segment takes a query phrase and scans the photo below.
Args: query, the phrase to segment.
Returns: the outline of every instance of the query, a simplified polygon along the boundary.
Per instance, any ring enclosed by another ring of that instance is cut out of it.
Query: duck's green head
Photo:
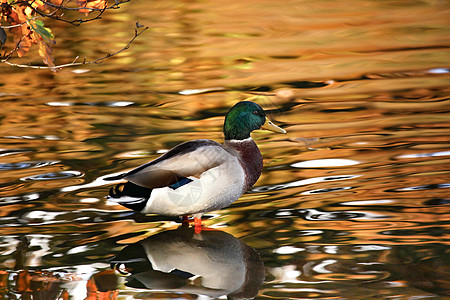
[[[241,140],[249,138],[252,131],[259,129],[265,129],[281,133],[285,133],[287,132],[275,125],[270,121],[267,118],[263,109],[256,103],[249,101],[242,101],[233,106],[228,112],[225,118],[224,126],[223,130],[224,130],[225,139],[229,140],[233,139],[237,140]]]

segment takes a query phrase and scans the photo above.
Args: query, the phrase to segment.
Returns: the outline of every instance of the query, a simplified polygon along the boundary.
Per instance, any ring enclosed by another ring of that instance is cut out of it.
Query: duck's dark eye
[[[258,111],[254,110],[256,111],[253,111],[253,115],[254,114],[258,116],[261,116],[262,114]]]

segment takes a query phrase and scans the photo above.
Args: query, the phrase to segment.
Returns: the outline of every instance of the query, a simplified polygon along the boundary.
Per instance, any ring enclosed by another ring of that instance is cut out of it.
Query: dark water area
[[[443,299],[450,297],[449,236],[450,175],[450,1],[239,1],[133,1],[103,16],[102,20],[75,27],[57,22],[51,27],[58,41],[54,53],[57,63],[69,63],[77,56],[96,59],[125,46],[132,36],[135,21],[151,27],[127,50],[101,64],[64,68],[59,73],[0,66],[0,299],[227,299],[253,298],[260,299]],[[224,115],[233,104],[253,96],[274,122],[288,131],[286,136],[258,130],[252,134],[264,157],[264,172],[254,187],[228,208],[207,213],[203,223],[215,230],[194,234],[191,228],[181,226],[180,219],[135,213],[105,199],[112,184],[103,180],[105,176],[131,169],[155,158],[176,145],[187,140],[206,138],[221,142]],[[24,58],[39,63],[39,58],[30,54]]]

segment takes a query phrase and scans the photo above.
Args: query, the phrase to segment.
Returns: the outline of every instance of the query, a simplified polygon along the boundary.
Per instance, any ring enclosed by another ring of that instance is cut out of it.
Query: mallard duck
[[[263,109],[256,103],[249,101],[241,101],[232,107],[228,112],[225,118],[223,129],[225,140],[223,144],[207,139],[201,139],[190,141],[180,144],[156,159],[138,167],[126,173],[106,178],[104,180],[115,180],[124,179],[128,182],[120,183],[111,188],[107,198],[133,210],[146,214],[152,213],[169,216],[193,216],[195,227],[201,229],[201,218],[204,213],[226,207],[234,202],[251,187],[255,184],[262,172],[263,164],[263,159],[258,147],[250,136],[251,132],[258,129],[265,129],[280,133],[287,133],[283,129],[275,125],[267,118]]]

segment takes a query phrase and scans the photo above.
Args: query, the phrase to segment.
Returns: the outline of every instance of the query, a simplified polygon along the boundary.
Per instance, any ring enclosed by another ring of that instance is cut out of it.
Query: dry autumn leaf
[[[45,42],[43,38],[40,35],[36,37],[36,38],[39,48],[39,55],[43,58],[43,62],[48,65],[51,69],[52,71],[56,71],[55,70],[54,60],[51,54],[53,50],[49,44]],[[35,36],[36,35],[38,33],[34,32]]]
[[[33,44],[38,44],[38,54],[43,58],[43,62],[54,70],[55,65],[52,55],[52,49],[51,45],[55,43],[55,39],[50,29],[46,27],[41,18],[45,16],[55,16],[57,12],[61,12],[60,16],[54,17],[57,19],[61,17],[65,8],[63,5],[63,0],[50,0],[46,1],[38,0],[25,0],[21,1],[13,0],[0,0],[1,7],[0,12],[0,24],[2,27],[6,23],[9,29],[12,34],[15,47],[8,56],[8,59],[12,53],[17,53],[18,57],[23,57],[30,49]],[[107,0],[77,0],[76,3],[80,9],[79,12],[88,15],[91,11],[101,9],[106,9],[107,5]],[[7,44],[7,36],[3,28],[0,28],[0,46],[2,47]]]
[[[91,9],[105,9],[107,4],[107,2],[103,0],[78,0],[76,1],[80,8],[82,7],[86,7],[88,9],[80,9],[79,11],[84,14],[87,15],[93,10]]]

